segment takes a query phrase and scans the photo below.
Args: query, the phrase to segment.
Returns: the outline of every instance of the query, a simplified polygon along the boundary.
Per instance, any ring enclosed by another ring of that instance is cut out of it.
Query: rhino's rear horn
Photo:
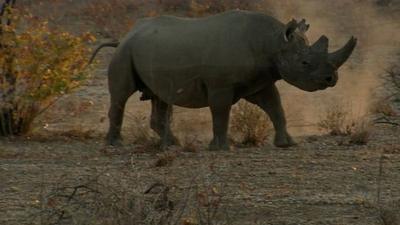
[[[326,52],[328,51],[329,39],[324,35],[322,35],[311,47],[312,50],[316,52]]]
[[[353,37],[351,37],[351,39],[347,42],[345,46],[338,50],[332,53],[329,53],[329,57],[328,58],[330,63],[334,65],[337,68],[339,68],[349,57],[352,53],[357,43],[357,39]]]

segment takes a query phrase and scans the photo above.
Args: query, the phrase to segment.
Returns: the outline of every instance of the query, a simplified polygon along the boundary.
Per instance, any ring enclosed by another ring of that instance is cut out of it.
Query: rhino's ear
[[[295,30],[298,28],[298,24],[296,20],[292,19],[286,26],[285,29],[284,34],[283,34],[285,42],[290,42],[293,38]]]
[[[298,24],[298,28],[300,32],[304,33],[307,32],[310,26],[310,25],[306,23],[305,19],[302,19],[300,23]]]

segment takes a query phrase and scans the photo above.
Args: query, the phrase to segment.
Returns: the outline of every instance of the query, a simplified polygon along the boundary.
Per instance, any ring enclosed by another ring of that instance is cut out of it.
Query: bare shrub
[[[144,191],[137,187],[133,188],[128,184],[117,179],[113,179],[106,171],[101,173],[81,180],[72,185],[68,185],[62,182],[50,190],[41,197],[42,198],[39,215],[36,216],[40,218],[40,224],[44,225],[51,224],[69,224],[86,225],[90,224],[109,225],[154,224],[164,225],[165,224],[171,224],[173,212],[173,203],[169,199],[169,192],[170,188],[162,184],[151,185],[151,187]]]
[[[371,103],[371,113],[377,114],[381,114],[382,116],[389,117],[393,117],[398,115],[398,114],[394,108],[389,98],[387,97],[375,101],[372,105]]]
[[[190,4],[190,9],[188,13],[189,16],[193,16],[197,17],[207,15],[214,14],[234,9],[250,10],[256,8],[256,1],[244,0],[192,0]]]
[[[343,105],[339,104],[335,104],[327,109],[321,118],[317,125],[319,129],[330,134],[334,136],[349,136],[350,140],[349,141],[350,144],[364,145],[369,141],[371,132],[372,126],[369,116],[361,116],[357,117],[352,114],[350,108],[347,112],[346,109]]]
[[[400,90],[400,65],[398,64],[396,64],[394,65],[386,71],[386,75],[385,73],[384,78],[386,80],[386,84],[387,86],[388,84],[392,91],[392,93],[391,97],[393,97],[396,99],[394,100],[399,100]]]
[[[318,126],[320,130],[328,132],[331,135],[350,135],[352,130],[355,125],[355,124],[352,120],[351,122],[350,113],[344,110],[346,109],[340,104],[336,104],[326,109],[324,114],[321,118],[317,125]]]
[[[234,137],[238,139],[238,143],[242,144],[246,146],[258,146],[264,143],[270,134],[270,131],[272,127],[271,123],[266,114],[257,106],[251,103],[241,100],[238,104],[233,107],[231,116],[230,127],[231,132]]]
[[[384,81],[385,89],[386,91],[389,90],[389,94],[388,99],[395,100],[395,101],[399,100],[400,96],[400,65],[396,64],[395,64],[390,67],[390,68],[386,70],[386,72],[382,77],[382,78]]]
[[[253,9],[254,6],[257,1],[249,0],[207,0],[205,1],[201,1],[203,2],[209,6],[208,9],[209,7],[210,12],[217,13],[229,10],[235,9],[248,10]]]
[[[115,0],[97,0],[88,2],[86,6],[78,13],[96,25],[96,28],[98,28],[100,33],[106,37],[117,39],[123,36],[134,24],[137,17],[137,11],[140,5],[139,1]]]
[[[131,135],[133,136],[133,140],[135,144],[141,145],[147,147],[158,147],[159,145],[159,139],[150,127],[148,119],[146,116],[138,115],[133,115],[135,116],[130,116],[130,118],[133,122],[133,126],[131,129]]]
[[[190,11],[188,12],[188,16],[196,17],[200,17],[205,15],[209,13],[209,6],[207,4],[196,2],[198,1],[191,1],[190,6]]]
[[[94,169],[93,174],[77,177],[71,181],[69,175],[62,175],[55,185],[43,190],[35,202],[36,213],[31,216],[30,220],[32,224],[48,225],[52,224],[101,225],[129,225],[133,224],[146,225],[159,225],[194,224],[203,225],[230,224],[221,222],[221,210],[224,186],[214,181],[215,174],[197,172],[180,194],[172,192],[180,189],[159,181],[145,185],[137,181],[138,173],[130,178],[125,175],[111,174],[110,168],[100,172]],[[124,168],[118,168],[118,172]]]
[[[367,144],[370,139],[371,131],[372,128],[370,127],[372,126],[369,120],[365,119],[359,119],[359,120],[355,122],[355,125],[351,131],[350,137],[350,141],[348,141],[352,144],[360,145],[364,145]]]
[[[27,12],[7,7],[3,15],[0,15],[0,28],[1,32],[0,39],[0,136],[18,135],[27,133],[34,119],[50,105],[57,97],[65,94],[82,84],[87,77],[88,73],[86,69],[87,65],[87,58],[90,52],[89,48],[86,47],[86,43],[94,40],[94,37],[89,33],[79,36],[75,36],[69,33],[56,29],[52,29],[48,26],[47,21],[41,21],[34,18]]]
[[[399,118],[398,107],[398,102],[400,102],[400,65],[394,64],[388,69],[386,71],[381,77],[383,81],[383,84],[380,90],[382,97],[378,98],[378,99],[372,106],[371,112],[379,117],[375,119],[375,123],[395,125],[393,126],[399,126],[398,122],[395,121]]]
[[[389,6],[392,2],[394,0],[377,0],[376,3],[377,5],[382,6]]]
[[[158,0],[157,3],[163,11],[185,11],[189,10],[189,7],[192,1],[190,0]]]
[[[255,9],[255,2],[250,0],[175,0],[158,0],[153,2],[149,2],[136,0],[98,0],[88,2],[81,11],[74,13],[85,18],[95,24],[100,33],[106,37],[117,39],[121,37],[128,32],[138,18],[146,16],[153,17],[167,12],[175,15],[182,16],[200,17],[214,14],[233,9]]]

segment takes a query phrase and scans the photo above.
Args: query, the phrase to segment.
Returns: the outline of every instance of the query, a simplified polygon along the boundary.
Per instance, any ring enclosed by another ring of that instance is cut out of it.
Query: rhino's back
[[[141,79],[152,92],[168,103],[191,107],[200,107],[207,106],[207,89],[211,86],[227,88],[247,80],[255,79],[257,64],[254,48],[258,48],[254,43],[258,36],[274,36],[273,31],[281,29],[283,25],[275,19],[262,14],[244,11],[231,11],[224,13],[204,18],[194,19],[165,16],[141,20],[121,45],[128,45],[131,50],[135,67]]]

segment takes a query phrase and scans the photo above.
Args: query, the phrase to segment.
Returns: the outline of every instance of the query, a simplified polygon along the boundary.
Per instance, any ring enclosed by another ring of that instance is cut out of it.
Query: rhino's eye
[[[306,61],[302,61],[302,64],[306,66],[309,66],[310,64],[310,62]]]

